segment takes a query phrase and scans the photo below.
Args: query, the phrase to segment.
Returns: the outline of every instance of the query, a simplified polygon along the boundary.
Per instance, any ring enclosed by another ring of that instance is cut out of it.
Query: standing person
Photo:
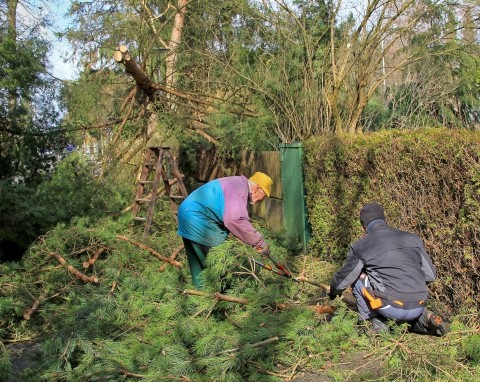
[[[449,326],[441,317],[426,309],[425,305],[429,295],[427,284],[434,281],[436,277],[436,270],[429,256],[426,252],[422,241],[417,235],[389,227],[385,220],[384,209],[379,203],[369,203],[360,210],[360,220],[365,232],[363,237],[352,244],[346,260],[342,268],[334,274],[330,287],[329,297],[333,299],[349,286],[352,285],[357,304],[359,315],[359,322],[368,322],[371,329],[376,333],[390,330],[385,322],[388,318],[400,322],[409,322],[411,330],[424,333],[432,331],[439,335],[445,335],[449,330]]]
[[[248,179],[244,176],[233,176],[216,179],[205,184],[194,191],[180,204],[178,211],[178,235],[182,237],[188,260],[193,283],[197,289],[202,289],[200,273],[205,267],[205,259],[210,248],[221,244],[230,232],[245,243],[257,249],[263,255],[267,257],[270,253],[269,246],[261,235],[251,224],[247,209],[248,203],[253,204],[261,202],[270,195],[273,182],[269,176],[261,172],[257,172]]]

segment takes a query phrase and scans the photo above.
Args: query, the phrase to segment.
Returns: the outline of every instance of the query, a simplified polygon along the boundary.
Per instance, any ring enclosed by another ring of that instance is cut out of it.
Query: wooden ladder
[[[144,160],[136,191],[135,198],[132,208],[132,213],[134,220],[138,221],[145,222],[144,237],[149,236],[153,219],[154,206],[159,193],[165,193],[165,197],[169,199],[172,212],[177,216],[177,200],[186,198],[188,194],[184,185],[182,178],[183,176],[178,169],[175,158],[171,152],[170,147],[148,147],[145,152]],[[163,182],[163,189],[159,188],[160,182]]]

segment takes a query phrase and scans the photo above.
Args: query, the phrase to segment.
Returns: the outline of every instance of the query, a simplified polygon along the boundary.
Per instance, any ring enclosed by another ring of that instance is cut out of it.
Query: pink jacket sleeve
[[[244,242],[254,247],[264,247],[266,244],[262,236],[251,224],[247,208],[249,199],[248,179],[243,176],[236,176],[233,177],[220,178],[224,195],[224,211],[223,218],[225,227],[234,235]]]

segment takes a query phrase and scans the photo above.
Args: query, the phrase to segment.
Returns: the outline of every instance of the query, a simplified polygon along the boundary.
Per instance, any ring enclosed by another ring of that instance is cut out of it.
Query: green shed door
[[[310,229],[308,224],[303,173],[303,151],[301,143],[292,143],[290,144],[281,144],[279,148],[280,152],[282,189],[283,199],[283,213],[287,239],[291,243],[300,244],[304,253],[306,253],[306,248],[310,235]]]

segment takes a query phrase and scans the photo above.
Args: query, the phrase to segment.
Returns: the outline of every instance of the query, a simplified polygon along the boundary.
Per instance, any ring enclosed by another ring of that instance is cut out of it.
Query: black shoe
[[[370,320],[371,324],[371,329],[376,333],[385,333],[390,332],[390,328],[389,327],[385,322],[378,318],[374,318]]]
[[[450,326],[448,322],[443,319],[440,315],[436,314],[429,310],[425,308],[421,316],[411,324],[411,331],[419,333],[433,333],[439,336],[443,336],[450,332]]]
[[[423,315],[421,316],[425,316],[425,321],[426,325],[429,329],[433,331],[439,336],[443,336],[450,332],[450,327],[449,323],[444,320],[441,316],[432,312],[425,308]]]
[[[361,326],[362,331],[366,334],[369,335],[377,335],[383,333],[389,333],[390,329],[388,325],[380,318],[374,317],[376,318],[369,319],[367,320],[362,318],[358,318],[357,325]]]

